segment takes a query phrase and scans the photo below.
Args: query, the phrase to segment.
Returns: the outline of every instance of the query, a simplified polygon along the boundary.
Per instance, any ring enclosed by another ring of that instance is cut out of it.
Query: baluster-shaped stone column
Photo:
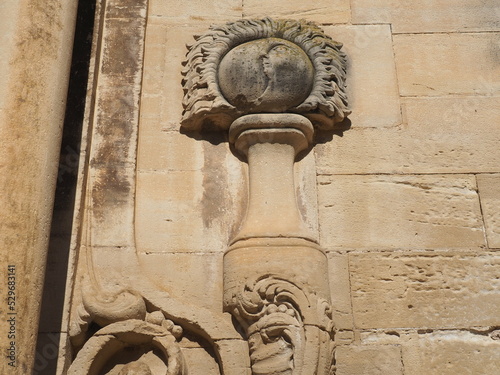
[[[341,45],[333,41],[312,23],[264,19],[239,21],[218,27],[199,37],[187,56],[184,84],[185,90],[183,127],[192,130],[229,128],[229,140],[235,151],[245,158],[249,167],[249,197],[246,215],[236,236],[231,241],[224,257],[224,308],[236,318],[248,341],[253,374],[325,375],[334,373],[334,329],[332,320],[326,256],[302,220],[297,205],[294,180],[294,163],[298,154],[312,146],[315,127],[330,128],[349,113],[344,92],[345,57],[340,51]]]
[[[296,200],[294,178],[294,164],[296,155],[311,144],[314,129],[310,121],[303,116],[295,114],[268,114],[248,114],[234,121],[230,128],[230,139],[237,151],[247,156],[249,168],[249,198],[246,217],[239,232],[224,257],[224,301],[226,310],[233,313],[247,333],[250,345],[250,353],[253,371],[257,374],[279,373],[308,374],[318,373],[318,360],[325,367],[332,362],[333,349],[327,262],[325,254],[315,242],[301,219]],[[322,350],[319,340],[324,340],[329,344]]]
[[[249,167],[249,200],[246,217],[238,234],[232,242],[238,241],[250,238],[283,237],[303,238],[312,241],[314,237],[305,226],[300,216],[295,195],[294,172],[294,164],[297,154],[311,146],[314,130],[310,121],[303,116],[295,114],[268,114],[252,114],[241,117],[234,121],[230,128],[229,137],[230,142],[241,155],[247,158]]]

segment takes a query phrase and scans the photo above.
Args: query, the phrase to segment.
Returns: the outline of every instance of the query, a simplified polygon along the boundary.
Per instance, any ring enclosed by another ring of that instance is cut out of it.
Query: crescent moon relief
[[[266,18],[259,20],[241,20],[220,26],[212,26],[208,32],[195,38],[195,43],[189,48],[183,68],[184,109],[180,125],[187,130],[225,130],[239,117],[253,113],[298,113],[309,119],[317,129],[332,129],[350,114],[346,93],[346,56],[341,49],[342,44],[331,39],[314,23],[302,20],[273,20]]]

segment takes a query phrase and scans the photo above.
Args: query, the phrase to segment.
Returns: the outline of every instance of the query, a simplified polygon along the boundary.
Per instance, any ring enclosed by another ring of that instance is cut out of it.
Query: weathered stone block
[[[209,145],[199,156],[203,157],[203,169],[187,169],[179,171],[172,171],[168,169],[157,171],[139,171],[137,178],[136,235],[137,249],[144,252],[169,252],[188,251],[192,252],[211,251],[221,252],[225,250],[231,237],[239,226],[246,196],[245,181],[242,168],[245,167],[228,151],[226,143],[215,146]],[[186,235],[186,228],[189,228],[189,235]]]
[[[149,19],[159,17],[171,20],[184,22],[188,21],[195,22],[211,21],[224,22],[228,20],[237,19],[242,17],[242,6],[240,0],[219,0],[197,1],[188,1],[176,0],[172,1],[158,0],[149,0]]]
[[[353,26],[324,26],[325,33],[334,39],[344,44],[343,49],[347,55],[349,64],[347,72],[347,92],[349,103],[352,113],[349,117],[353,127],[390,127],[401,123],[401,118],[398,86],[393,52],[391,31],[389,25],[357,25]]]
[[[173,251],[200,250],[209,248],[213,250],[212,236],[204,238],[202,218],[197,211],[203,194],[202,183],[203,177],[200,171],[179,171],[166,173],[154,172],[139,172],[137,178],[137,203],[136,212],[136,245],[139,251],[144,252],[158,251],[163,252]],[[190,235],[185,235],[185,229],[189,227]]]
[[[490,172],[500,170],[500,152],[497,146],[500,139],[500,116],[499,97],[470,96],[466,97],[420,98],[404,98],[403,103],[403,113],[407,124],[406,131],[406,144],[399,146],[400,153],[407,155],[407,159],[403,161],[405,170],[416,169],[423,173],[430,172],[434,173],[447,172]],[[403,148],[411,152],[401,152]]]
[[[500,302],[500,276],[500,255],[496,253],[445,251],[440,252],[388,253],[350,253],[349,258],[354,319],[355,326],[361,328],[455,328],[477,326],[498,326],[498,306]]]
[[[272,14],[274,18],[280,18],[305,19],[321,23],[329,24],[336,23],[346,23],[350,21],[350,5],[348,0],[318,0],[313,3],[296,0],[278,0],[271,2],[255,0],[245,0],[243,3],[243,17],[252,18],[259,18],[268,16]]]
[[[401,350],[399,346],[393,345],[353,345],[351,346],[339,346],[336,350],[336,363],[338,375],[403,375],[403,370],[401,356]]]
[[[500,174],[485,175],[477,175],[477,180],[482,210],[485,226],[488,245],[491,248],[500,248]]]
[[[144,82],[142,87],[141,108],[141,122],[146,118],[155,118],[160,120],[162,129],[168,130],[179,131],[182,109],[183,92],[181,83],[182,77],[181,70],[187,51],[187,45],[194,42],[193,36],[204,32],[209,28],[210,22],[198,22],[196,26],[174,25],[162,19],[152,18],[147,30],[146,39],[146,46],[144,65]],[[150,47],[148,41],[153,43]]]
[[[484,246],[483,228],[474,177],[465,175],[441,176],[403,176],[319,176],[320,234],[321,245],[328,249],[334,248],[371,249],[474,247]]]
[[[152,119],[143,119],[139,139],[137,162],[137,168],[142,171],[189,171],[202,170],[204,163],[204,158],[203,143],[195,140],[187,136],[174,131],[164,131],[156,125],[161,125],[159,122]]]
[[[222,298],[223,294],[222,289],[222,254],[191,254],[187,253],[159,254],[143,254],[139,254],[141,265],[147,274],[149,279],[154,281],[160,288],[166,290],[172,297],[189,304],[191,303],[195,306],[204,307],[218,313],[222,313]]]
[[[182,350],[190,374],[195,375],[219,375],[220,373],[219,367],[215,361],[215,360],[207,351],[202,348],[185,348]]]
[[[396,0],[385,0],[374,2],[362,0],[353,0],[351,3],[353,23],[391,23],[393,31],[399,33],[478,31],[495,31],[499,29],[498,5],[495,1],[473,0],[458,0],[424,1],[403,2]]]
[[[333,137],[332,141],[326,140],[316,145],[315,150],[318,170],[319,174],[434,173],[500,172],[500,154],[498,146],[500,142],[500,112],[498,108],[499,97],[469,96],[468,97],[404,98],[403,107],[405,126],[391,129],[357,129],[356,124],[341,137]]]
[[[403,345],[403,359],[405,375],[453,375],[457,374],[470,375],[490,375],[498,373],[500,366],[500,341],[494,340],[487,335],[479,335],[461,331],[446,331],[426,334],[411,340]]]
[[[500,66],[498,62],[498,33],[452,33],[450,34],[426,34],[394,35],[394,46],[400,93],[404,96],[435,96],[465,94],[494,95],[500,88]]]
[[[166,48],[167,38],[167,34],[160,25],[154,24],[149,27],[153,30],[147,33],[147,37],[150,41],[147,38],[147,42],[145,46],[144,57],[144,69],[142,85],[144,95],[145,94],[154,95],[163,91],[163,75],[169,73],[164,71],[163,65],[165,62],[165,58],[167,53]]]
[[[349,278],[348,254],[339,254],[329,253],[328,256],[330,291],[331,289],[331,298],[333,309],[333,319],[338,330],[352,330],[353,328],[351,297],[351,292]]]
[[[89,238],[94,246],[129,246],[133,241],[133,233],[130,232],[134,222],[134,208],[129,199],[131,192],[134,187],[134,172],[133,167],[119,167],[96,167],[90,171],[91,190],[92,194],[91,198],[92,208],[88,213],[92,215],[89,226],[90,233]]]

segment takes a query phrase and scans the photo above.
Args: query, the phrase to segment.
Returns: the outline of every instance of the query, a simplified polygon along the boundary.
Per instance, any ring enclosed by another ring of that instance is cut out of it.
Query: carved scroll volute
[[[246,215],[224,256],[224,308],[237,319],[248,339],[253,375],[325,375],[334,373],[334,329],[332,321],[326,255],[301,219],[295,194],[294,165],[297,155],[311,147],[315,129],[332,129],[349,114],[345,92],[345,55],[340,51],[341,45],[327,36],[313,22],[263,19],[259,20],[243,20],[216,27],[199,37],[188,53],[184,71],[184,108],[182,127],[189,131],[229,129],[229,140],[234,150],[249,163],[249,196]]]

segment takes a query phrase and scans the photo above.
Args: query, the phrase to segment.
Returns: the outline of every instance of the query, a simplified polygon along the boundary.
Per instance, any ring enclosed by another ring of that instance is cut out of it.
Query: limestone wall
[[[233,155],[224,134],[184,134],[180,130],[182,107],[181,64],[194,35],[205,32],[209,26],[242,18],[303,18],[319,23],[331,38],[343,43],[348,57],[347,85],[352,115],[345,131],[319,132],[313,150],[296,163],[297,198],[302,217],[327,252],[337,343],[337,375],[381,374],[388,375],[439,375],[456,374],[493,375],[500,366],[500,151],[500,45],[499,32],[500,6],[493,0],[390,1],[338,0],[299,1],[219,0],[195,1],[149,0],[146,15],[143,1],[134,6],[119,0],[105,4],[94,50],[95,68],[94,83],[95,113],[88,114],[87,139],[89,143],[82,164],[80,213],[75,222],[74,257],[86,246],[93,248],[96,265],[110,285],[114,277],[135,283],[129,272],[134,266],[157,287],[152,300],[166,294],[191,310],[203,309],[224,327],[232,325],[229,315],[222,311],[223,254],[242,221],[247,201],[247,165]],[[204,352],[204,341],[191,339],[181,342],[192,374],[219,374],[215,360]],[[137,46],[138,25],[122,21],[139,13],[145,20],[144,56]],[[77,311],[78,292],[67,291],[68,310]],[[78,287],[85,272],[73,267],[68,278]],[[57,370],[62,374],[70,362],[67,350]],[[125,249],[137,255],[137,264],[126,263]],[[233,337],[221,335],[219,345],[239,342]],[[61,332],[66,333],[72,313],[68,313]],[[124,45],[109,42],[113,36],[127,41]],[[142,62],[142,82],[136,79],[140,69],[134,62]],[[70,347],[69,341],[62,339],[62,346]],[[92,232],[92,239],[81,234]]]
[[[138,167],[139,173],[138,212],[155,216],[154,224],[143,222],[150,228],[137,235],[144,247],[144,261],[158,264],[160,258],[176,264],[162,277],[169,285],[183,279],[181,290],[215,309],[220,303],[219,277],[222,250],[240,214],[242,169],[223,142],[195,141],[178,133],[182,93],[177,83],[181,80],[179,65],[192,34],[203,31],[208,25],[246,17],[274,17],[305,18],[322,24],[327,34],[342,42],[349,59],[348,88],[352,110],[350,130],[325,140],[320,137],[312,155],[300,163],[316,169],[317,213],[314,198],[307,200],[310,223],[318,221],[320,244],[327,250],[330,263],[332,295],[338,329],[337,374],[494,374],[500,365],[499,314],[500,238],[500,201],[499,10],[494,1],[374,2],[360,0],[302,1],[213,1],[188,5],[156,0],[150,2],[146,43],[142,114]],[[210,277],[190,277],[201,268],[209,271]],[[156,147],[161,151],[151,158],[150,149]],[[314,188],[307,186],[302,189],[314,196]],[[184,236],[188,226],[193,236]],[[163,241],[158,242],[157,232],[161,232]]]

